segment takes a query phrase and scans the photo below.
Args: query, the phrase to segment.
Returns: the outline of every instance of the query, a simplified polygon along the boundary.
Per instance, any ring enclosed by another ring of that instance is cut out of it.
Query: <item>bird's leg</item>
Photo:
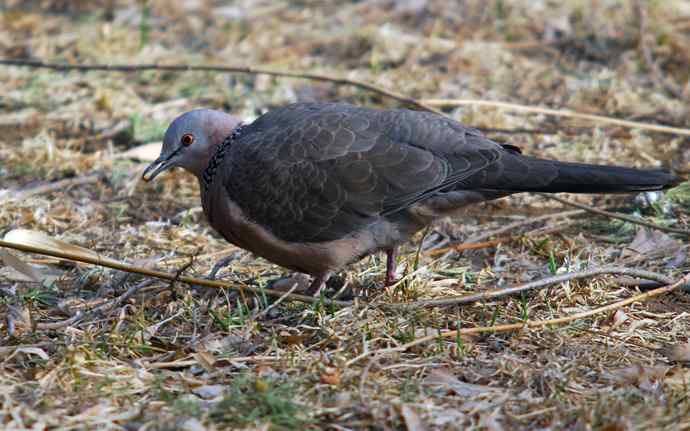
[[[314,276],[314,278],[311,284],[305,293],[306,295],[317,296],[324,287],[331,275],[331,272],[327,272],[322,274]]]
[[[212,268],[207,277],[207,279],[211,280],[215,280],[218,272],[223,268],[228,266],[238,257],[238,253],[233,253],[219,260]]]
[[[397,263],[396,259],[397,255],[397,247],[393,247],[386,250],[387,260],[386,273],[384,287],[388,287],[392,285],[397,281],[395,279]]]

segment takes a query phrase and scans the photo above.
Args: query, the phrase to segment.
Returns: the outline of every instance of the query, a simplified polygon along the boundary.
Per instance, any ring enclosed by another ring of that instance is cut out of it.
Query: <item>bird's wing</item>
[[[483,171],[511,151],[485,138],[478,132],[438,115],[404,110],[386,111],[361,108],[340,104],[297,104],[271,111],[242,129],[242,135],[232,144],[218,174],[229,195],[253,220],[270,229],[277,237],[289,241],[330,241],[362,229],[378,217],[405,209],[417,202],[474,177],[473,184]]]

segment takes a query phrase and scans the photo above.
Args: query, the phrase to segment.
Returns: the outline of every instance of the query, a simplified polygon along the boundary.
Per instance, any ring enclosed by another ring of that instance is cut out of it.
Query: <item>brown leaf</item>
[[[472,384],[460,381],[452,374],[446,370],[437,369],[431,371],[428,376],[424,379],[424,384],[438,386],[442,386],[462,397],[466,397],[473,396],[485,393],[496,393],[504,391],[506,390],[503,388]]]
[[[653,230],[645,227],[640,227],[634,239],[622,254],[623,257],[634,255],[635,253],[645,255],[656,255],[660,253],[670,256],[678,252],[682,247],[682,243],[674,239],[665,233],[657,230]]]
[[[302,344],[312,335],[303,333],[301,334],[293,334],[287,331],[281,331],[279,335],[282,342],[289,346]]]
[[[639,364],[629,367],[613,371],[609,376],[613,380],[625,385],[632,385],[648,391],[656,391],[660,386],[670,368],[670,367],[661,365],[655,366],[645,366]]]
[[[42,274],[37,270],[31,266],[21,260],[12,254],[4,250],[0,250],[0,257],[5,265],[12,268],[27,278],[23,281],[33,281],[38,283],[42,282],[44,278]]]
[[[142,161],[149,162],[153,161],[157,159],[160,153],[162,145],[162,142],[157,142],[153,143],[150,143],[134,147],[124,152],[115,155],[115,158],[136,159]]]
[[[208,372],[212,372],[216,369],[214,365],[218,359],[214,356],[211,352],[197,352],[193,354],[194,359]]]
[[[660,349],[660,353],[664,354],[669,360],[669,361],[683,363],[690,363],[690,343],[683,343],[681,344],[669,345],[664,347]]]
[[[322,383],[334,386],[340,384],[341,378],[340,372],[337,368],[331,367],[325,367],[323,371],[322,371],[320,375],[320,379],[321,383]]]
[[[628,315],[621,309],[619,309],[613,314],[611,329],[614,329],[621,325],[629,319]]]
[[[4,238],[5,241],[17,244],[29,246],[51,251],[55,251],[89,258],[99,260],[103,262],[120,264],[121,262],[105,257],[94,251],[53,238],[42,232],[23,229],[16,229],[7,233]]]
[[[408,431],[426,431],[428,427],[426,427],[413,407],[407,404],[403,404],[400,409],[400,413],[403,418]]]

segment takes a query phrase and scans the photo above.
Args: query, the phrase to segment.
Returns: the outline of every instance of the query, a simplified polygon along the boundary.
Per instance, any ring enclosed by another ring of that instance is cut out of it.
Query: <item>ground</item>
[[[598,275],[508,296],[443,307],[402,305],[413,302],[488,291],[566,273],[611,265],[653,271],[675,281],[688,271],[688,234],[645,229],[636,224],[582,212],[534,195],[513,197],[470,209],[464,215],[438,224],[406,245],[400,258],[402,282],[383,290],[384,257],[374,255],[348,268],[333,281],[328,296],[347,283],[339,299],[355,301],[342,307],[321,300],[314,304],[222,289],[205,289],[86,264],[3,249],[0,273],[0,421],[6,429],[411,429],[690,429],[689,369],[690,296],[683,289],[558,325],[527,327],[527,322],[569,316],[628,298],[657,285],[618,275]],[[108,1],[8,0],[0,8],[0,57],[77,64],[221,64],[315,73],[364,81],[418,99],[482,99],[561,109],[683,129],[690,127],[690,8],[684,0],[638,2],[605,0],[521,1],[368,0],[364,1]],[[196,181],[187,173],[174,170],[148,185],[139,179],[147,160],[156,156],[164,128],[176,115],[199,106],[223,109],[250,120],[268,109],[299,100],[340,100],[368,106],[400,107],[402,102],[353,86],[263,75],[150,70],[135,72],[65,71],[0,66],[0,236],[20,228],[36,231],[139,267],[203,278],[220,257],[234,253],[235,260],[217,276],[233,286],[265,287],[291,273],[226,243],[209,228],[201,212]],[[671,169],[684,176],[690,168],[690,138],[686,135],[470,104],[442,107],[445,115],[481,129],[494,139],[520,147],[526,154],[576,161]],[[681,230],[688,230],[690,198],[686,184],[667,194],[562,197]],[[510,323],[526,323],[521,330],[445,337],[438,335],[458,328],[490,327]],[[438,253],[439,247],[480,242],[479,248]],[[392,349],[430,335],[431,340],[401,351]],[[516,226],[508,232],[491,233],[511,223]],[[553,213],[531,224],[528,218]]]

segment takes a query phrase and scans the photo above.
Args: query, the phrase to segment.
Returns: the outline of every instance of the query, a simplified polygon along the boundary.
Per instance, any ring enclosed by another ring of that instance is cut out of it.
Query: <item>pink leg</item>
[[[386,250],[387,260],[387,266],[386,273],[385,282],[384,286],[387,287],[392,285],[396,282],[395,278],[397,262],[396,263],[397,249],[398,248],[394,247]]]

